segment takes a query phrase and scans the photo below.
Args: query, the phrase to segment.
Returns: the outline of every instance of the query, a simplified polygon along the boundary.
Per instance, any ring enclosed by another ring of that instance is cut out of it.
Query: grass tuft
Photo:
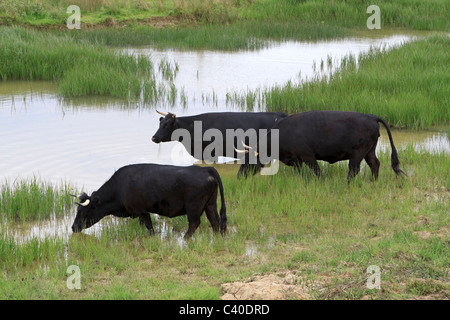
[[[59,187],[55,187],[48,183],[42,182],[35,178],[31,180],[16,181],[13,183],[5,182],[0,187],[0,212],[2,219],[6,218],[9,221],[22,221],[44,219],[66,212],[73,204],[73,198],[68,194],[73,193],[72,188],[69,184],[65,184]]]

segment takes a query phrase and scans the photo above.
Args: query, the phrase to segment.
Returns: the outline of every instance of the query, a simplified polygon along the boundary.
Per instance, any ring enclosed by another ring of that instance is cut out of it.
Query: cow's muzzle
[[[161,140],[154,136],[152,138],[152,142],[156,143],[160,143],[161,141]]]
[[[72,230],[74,233],[78,233],[82,231],[82,228],[73,224],[72,226]]]

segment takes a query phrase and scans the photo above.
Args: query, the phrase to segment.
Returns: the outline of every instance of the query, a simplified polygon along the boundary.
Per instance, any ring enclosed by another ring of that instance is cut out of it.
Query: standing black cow
[[[241,133],[253,128],[256,135],[256,140],[259,139],[260,129],[265,129],[266,134],[276,122],[288,116],[286,113],[279,112],[275,113],[271,112],[230,112],[208,113],[192,116],[177,117],[172,113],[165,113],[157,111],[161,115],[159,128],[152,138],[152,141],[156,143],[172,141],[172,135],[176,129],[186,129],[190,136],[190,140],[186,141],[181,138],[177,140],[183,144],[189,154],[200,160],[208,160],[216,163],[219,156],[224,156],[236,158],[239,155],[234,151],[234,146],[242,141],[249,143],[249,137],[241,135],[228,135],[231,140],[227,142],[227,131],[231,130],[236,132],[241,128]],[[204,153],[205,149],[216,140],[207,141],[203,140],[205,132],[210,129],[217,129],[221,134],[223,141],[221,141],[222,149],[212,151],[219,151],[213,153],[211,157]],[[249,164],[248,157],[245,157],[244,162],[241,166],[238,173],[238,178],[242,175],[246,176],[251,172],[255,173],[259,168],[259,164]],[[195,122],[200,123],[201,127],[200,132],[195,132]]]
[[[391,158],[391,166],[396,174],[406,174],[400,169],[398,156],[389,127],[383,119],[375,115],[365,114],[354,112],[330,111],[311,111],[297,114],[293,114],[276,123],[272,129],[279,129],[279,160],[287,165],[299,167],[305,162],[319,177],[321,173],[317,160],[322,160],[331,163],[344,160],[349,160],[349,171],[347,179],[350,181],[360,170],[360,163],[364,158],[371,169],[373,177],[377,180],[380,163],[375,152],[378,139],[380,135],[378,123],[382,123],[386,128],[392,149]],[[266,143],[268,147],[266,155],[271,156],[270,136],[272,131],[267,136],[260,139],[260,143]],[[248,149],[244,151],[248,153],[251,147],[244,146]]]
[[[118,217],[126,217],[139,218],[140,222],[146,226],[150,233],[154,233],[150,212],[163,216],[174,217],[187,214],[189,226],[184,238],[190,237],[199,225],[201,216],[204,210],[214,232],[226,233],[226,210],[222,182],[218,173],[215,168],[194,166],[185,167],[151,164],[136,164],[123,167],[116,171],[110,179],[89,196],[85,193],[79,196],[77,214],[72,227],[73,232],[80,232],[83,228],[88,228],[104,217],[111,214]],[[217,186],[220,190],[221,202],[220,219],[217,210]]]

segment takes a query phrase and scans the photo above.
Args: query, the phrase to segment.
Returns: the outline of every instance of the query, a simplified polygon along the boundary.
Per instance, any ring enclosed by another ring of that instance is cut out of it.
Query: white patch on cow
[[[207,181],[213,182],[214,180],[215,182],[215,178],[213,176],[209,176],[207,179]]]

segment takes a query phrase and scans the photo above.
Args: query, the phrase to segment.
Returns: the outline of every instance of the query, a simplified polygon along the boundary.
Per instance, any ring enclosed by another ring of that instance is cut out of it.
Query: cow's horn
[[[166,113],[161,112],[157,110],[156,110],[157,113],[163,116],[166,116],[168,114]]]
[[[176,114],[171,114],[173,119],[174,118],[176,117]]]
[[[73,197],[78,198],[78,196],[73,194],[68,194]]]
[[[246,150],[240,150],[235,147],[234,148],[237,153],[247,153],[250,151]]]
[[[84,206],[84,207],[89,205],[90,201],[88,198],[87,200],[84,201],[86,202],[80,203],[75,203],[82,206]]]
[[[249,146],[244,143],[244,141],[241,141],[242,145],[247,149],[251,149],[253,148]]]

